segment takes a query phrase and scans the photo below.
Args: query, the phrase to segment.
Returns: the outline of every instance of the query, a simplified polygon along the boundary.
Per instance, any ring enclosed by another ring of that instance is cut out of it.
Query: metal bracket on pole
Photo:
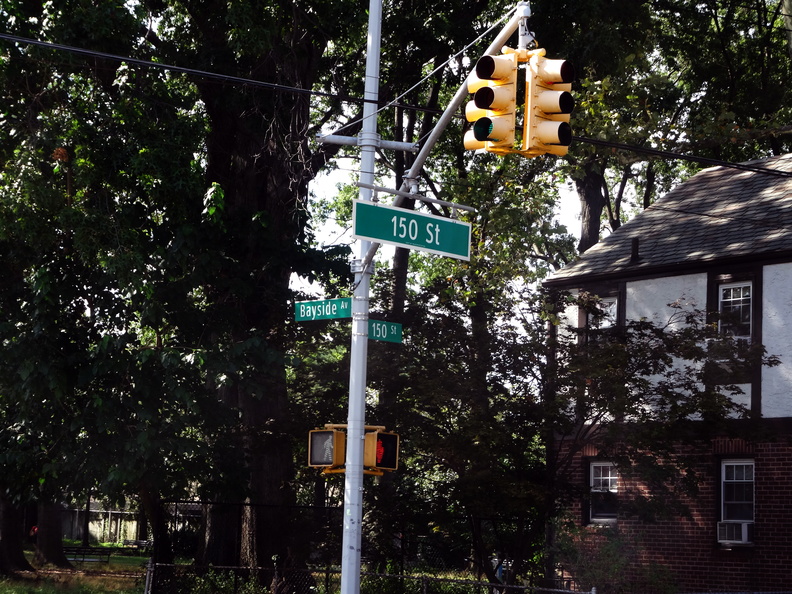
[[[420,147],[417,143],[413,143],[384,140],[378,137],[374,138],[368,138],[351,136],[335,135],[322,135],[318,134],[316,138],[318,143],[324,143],[353,146],[362,146],[366,145],[378,148],[405,151],[414,153],[418,152]]]
[[[535,42],[535,38],[532,32],[528,28],[528,20],[531,15],[531,10],[528,2],[519,2],[517,8],[516,16],[520,17],[519,28],[519,34],[518,49],[529,49]]]
[[[355,259],[350,262],[350,269],[353,274],[364,274],[373,275],[374,271],[374,267],[371,261],[362,261],[358,259]],[[357,296],[355,299],[359,299]]]
[[[408,192],[390,189],[360,182],[356,182],[355,185],[359,187],[367,188],[379,192],[383,192],[406,198],[437,204],[457,210],[462,210],[476,213],[476,208],[465,205],[458,204],[417,194],[413,192]]]

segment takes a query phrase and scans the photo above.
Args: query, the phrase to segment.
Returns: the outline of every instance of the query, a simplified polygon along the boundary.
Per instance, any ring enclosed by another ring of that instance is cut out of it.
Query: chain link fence
[[[149,563],[146,574],[145,594],[340,594],[341,572],[333,569],[318,570],[290,570],[281,572],[272,569],[233,567],[221,567],[199,568],[194,566],[157,564]],[[484,582],[431,576],[381,574],[362,572],[360,583],[360,594],[570,594],[573,590],[542,588],[520,585],[493,584]],[[595,588],[582,594],[596,594]]]

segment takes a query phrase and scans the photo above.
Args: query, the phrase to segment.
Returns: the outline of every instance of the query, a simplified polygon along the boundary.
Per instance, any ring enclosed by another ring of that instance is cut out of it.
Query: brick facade
[[[646,580],[647,568],[660,567],[665,571],[669,582],[681,592],[698,592],[779,591],[792,589],[792,431],[786,431],[782,437],[752,444],[738,439],[722,439],[714,441],[709,452],[698,454],[698,471],[701,478],[698,495],[683,501],[691,512],[689,518],[678,515],[667,519],[647,521],[621,513],[614,525],[597,525],[587,521],[586,499],[579,499],[571,505],[570,512],[583,528],[585,544],[592,554],[616,533],[629,547],[630,553],[637,563],[629,565],[625,581],[636,584]],[[720,519],[720,477],[721,459],[752,459],[754,463],[755,527],[753,543],[745,545],[724,545],[717,542],[716,524]],[[571,478],[582,486],[588,484],[587,462],[596,457],[596,451],[590,447],[580,454],[572,465]],[[620,477],[618,497],[621,503],[645,490],[645,486],[636,481],[631,482]]]

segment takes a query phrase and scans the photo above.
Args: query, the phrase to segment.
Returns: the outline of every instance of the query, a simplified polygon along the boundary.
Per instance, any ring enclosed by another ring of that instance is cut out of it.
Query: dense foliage
[[[117,501],[133,497],[149,514],[160,560],[170,558],[163,500],[186,497],[252,504],[233,520],[219,507],[208,506],[198,561],[217,564],[303,563],[309,556],[310,524],[293,505],[338,503],[339,483],[303,468],[306,429],[345,419],[348,332],[342,322],[295,325],[289,304],[306,296],[289,288],[293,275],[317,281],[326,296],[349,295],[346,245],[320,249],[314,241],[311,214],[349,215],[349,188],[330,207],[310,202],[309,183],[341,149],[311,142],[319,130],[354,134],[360,127],[366,13],[363,2],[319,0],[286,3],[152,0],[7,1],[0,10],[5,34],[89,50],[88,54],[4,39],[0,43],[0,370],[0,552],[16,545],[13,507],[31,501],[50,503],[97,493]],[[378,562],[414,554],[399,544],[422,537],[445,549],[449,565],[467,557],[492,580],[495,570],[487,558],[496,547],[514,559],[516,574],[540,565],[545,523],[567,488],[553,481],[557,467],[548,464],[546,435],[565,423],[566,404],[547,408],[551,392],[569,397],[593,375],[552,366],[546,331],[555,307],[535,294],[536,282],[574,257],[573,240],[552,218],[563,182],[570,178],[583,202],[582,250],[597,242],[602,216],[611,228],[690,172],[688,163],[577,141],[565,159],[500,158],[463,153],[460,141],[465,120],[458,116],[441,138],[421,178],[422,192],[475,207],[473,257],[468,264],[397,250],[392,269],[380,264],[374,283],[374,315],[404,324],[405,344],[370,347],[370,419],[404,435],[402,470],[367,488],[367,545]],[[740,160],[788,151],[790,63],[781,2],[535,1],[531,26],[550,57],[567,57],[577,64],[575,134],[588,139]],[[461,51],[505,14],[503,8],[481,0],[458,0],[439,7],[409,0],[384,3],[381,96],[394,104],[380,112],[380,132],[387,138],[422,142],[493,32]],[[382,186],[399,186],[413,156],[383,152],[376,174]],[[639,379],[647,372],[633,351],[619,372]],[[710,410],[715,417],[729,411],[722,401]],[[17,563],[3,552],[1,570]]]

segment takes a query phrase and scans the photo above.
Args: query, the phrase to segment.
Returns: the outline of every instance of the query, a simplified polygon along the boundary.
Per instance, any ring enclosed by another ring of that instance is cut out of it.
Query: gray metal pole
[[[363,259],[370,249],[370,241],[357,240],[357,257],[352,264],[352,270],[355,275],[355,286],[352,303],[352,326],[350,371],[343,520],[341,594],[360,594],[360,582],[363,504],[365,402],[367,359],[370,280],[373,266],[370,262],[363,264]],[[375,180],[375,152],[380,143],[377,131],[377,107],[379,83],[382,0],[370,0],[365,87],[362,131],[358,137],[361,148],[360,181],[371,186]],[[361,186],[359,196],[361,200],[371,201],[371,189]]]
[[[347,448],[345,466],[344,517],[343,524],[341,594],[360,594],[360,584],[363,502],[365,408],[370,280],[373,269],[372,258],[379,244],[358,239],[356,257],[351,266],[356,279],[352,303],[352,328],[349,397],[347,428]],[[377,107],[379,84],[382,0],[370,0],[365,87],[362,130],[357,141],[361,147],[360,199],[370,201],[374,181],[376,149],[382,144],[377,132]],[[466,86],[459,90],[439,121],[408,174],[403,188],[407,188],[414,183],[429,153],[456,110],[467,95]],[[488,55],[497,53],[525,16],[525,12],[519,10],[487,50]],[[521,1],[518,6],[527,4]]]

